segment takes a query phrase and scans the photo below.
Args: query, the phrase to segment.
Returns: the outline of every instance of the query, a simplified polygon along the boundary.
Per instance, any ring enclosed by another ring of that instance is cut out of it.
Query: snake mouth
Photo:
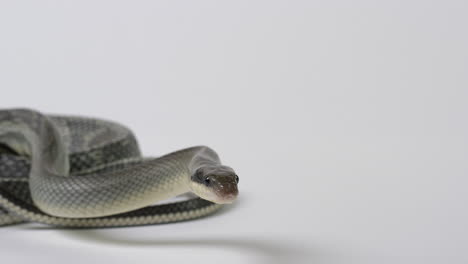
[[[215,191],[217,195],[217,200],[213,202],[215,202],[221,204],[229,204],[235,201],[238,195],[238,192],[237,185],[232,184],[232,186],[228,186],[226,189],[223,185],[220,189],[220,190]]]
[[[204,199],[218,204],[227,204],[231,203],[235,201],[237,197],[239,192],[238,193],[237,183],[233,182],[217,182],[213,181],[209,186],[202,184],[193,183],[192,190],[195,194]]]

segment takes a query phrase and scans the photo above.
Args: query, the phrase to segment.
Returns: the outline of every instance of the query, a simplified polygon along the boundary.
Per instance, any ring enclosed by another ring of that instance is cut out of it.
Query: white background
[[[466,1],[105,1],[58,1],[0,1],[0,103],[2,108],[24,106],[50,113],[77,114],[111,119],[125,124],[135,131],[145,155],[158,155],[189,146],[205,144],[217,150],[226,164],[235,168],[240,176],[240,196],[238,202],[216,215],[196,221],[155,226],[90,230],[60,230],[32,224],[0,228],[1,263],[238,263],[468,263],[467,163],[468,153],[467,101],[468,97],[468,6]]]

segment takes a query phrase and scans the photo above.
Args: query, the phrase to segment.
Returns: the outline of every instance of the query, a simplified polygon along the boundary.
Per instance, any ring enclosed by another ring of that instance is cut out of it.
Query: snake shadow
[[[97,230],[69,230],[64,232],[68,236],[84,241],[108,245],[112,245],[128,247],[155,247],[162,248],[166,247],[171,248],[194,248],[218,250],[229,250],[244,256],[251,256],[254,263],[288,264],[293,263],[312,263],[313,257],[310,251],[304,248],[292,247],[289,245],[272,241],[261,240],[253,238],[211,238],[207,237],[195,238],[164,238],[139,240],[107,233],[103,233]]]
[[[155,247],[162,248],[166,247],[171,248],[177,247],[184,248],[200,248],[218,250],[229,250],[237,253],[241,255],[252,256],[252,263],[259,263],[259,259],[264,263],[278,264],[303,263],[312,263],[314,253],[310,248],[277,238],[273,240],[261,239],[253,237],[226,237],[214,238],[210,237],[190,238],[167,238],[129,237],[125,234],[112,231],[122,228],[88,229],[71,229],[42,226],[23,226],[23,229],[42,230],[55,230],[63,234],[68,237],[90,243],[124,247]],[[222,215],[238,206],[239,202],[224,207],[212,215],[214,217]]]

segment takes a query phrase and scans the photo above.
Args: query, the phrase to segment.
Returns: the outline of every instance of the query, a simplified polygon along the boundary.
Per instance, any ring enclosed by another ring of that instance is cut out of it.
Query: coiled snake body
[[[232,202],[238,194],[237,184],[239,179],[232,169],[221,164],[217,154],[210,148],[201,146],[184,149],[156,158],[143,158],[140,153],[137,142],[131,131],[125,127],[113,122],[83,117],[59,116],[51,116],[27,109],[0,110],[0,225],[10,224],[28,221],[60,226],[79,227],[101,227],[139,225],[187,220],[207,215],[219,209],[222,204]],[[154,205],[154,203],[190,191],[200,197],[170,204]]]

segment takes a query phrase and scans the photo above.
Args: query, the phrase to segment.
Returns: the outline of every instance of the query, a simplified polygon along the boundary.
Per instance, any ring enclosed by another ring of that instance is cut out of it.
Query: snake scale
[[[165,223],[193,219],[207,215],[216,211],[224,204],[233,202],[238,194],[238,177],[232,168],[222,165],[216,152],[205,146],[197,146],[176,151],[156,158],[142,157],[136,139],[131,131],[123,125],[110,121],[85,117],[49,115],[31,109],[0,109],[0,226],[25,222],[36,222],[50,225],[68,227],[102,227],[125,226]],[[197,197],[182,201],[155,205],[156,203],[184,193],[193,193]]]

